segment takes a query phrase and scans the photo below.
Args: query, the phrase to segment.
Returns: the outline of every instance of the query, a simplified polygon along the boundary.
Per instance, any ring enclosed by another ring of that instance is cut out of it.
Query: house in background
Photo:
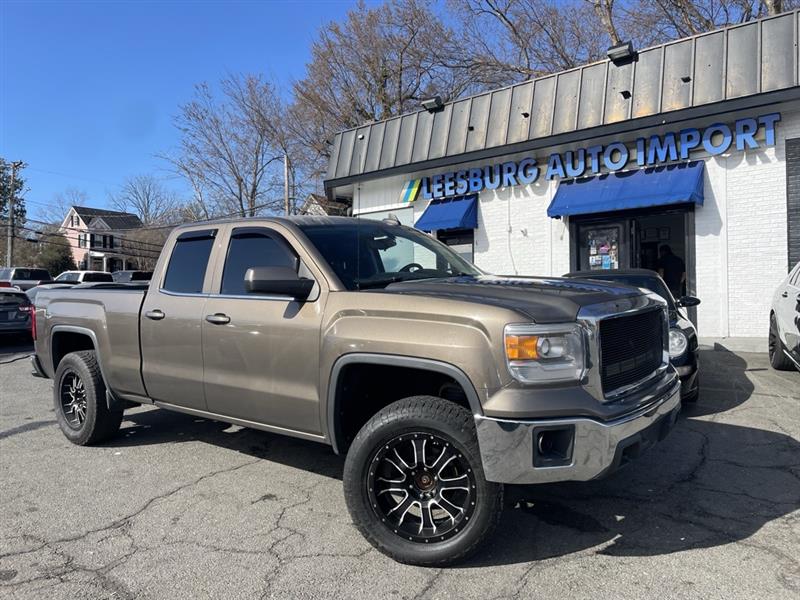
[[[110,272],[127,269],[135,258],[127,254],[122,242],[124,235],[143,226],[142,221],[134,214],[110,210],[77,206],[72,206],[65,217],[59,231],[66,236],[72,248],[72,256],[79,269],[92,270],[100,270]]]

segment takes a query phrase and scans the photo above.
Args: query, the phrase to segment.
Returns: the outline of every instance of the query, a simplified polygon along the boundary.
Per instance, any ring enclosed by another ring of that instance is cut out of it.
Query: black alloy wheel
[[[384,554],[403,563],[424,566],[445,566],[460,562],[477,550],[489,537],[499,521],[503,505],[503,485],[487,480],[484,474],[473,414],[467,407],[434,396],[415,396],[393,402],[373,415],[359,431],[348,450],[343,476],[345,499],[355,526],[370,543]]]
[[[474,473],[461,452],[441,436],[429,431],[418,431],[394,437],[381,447],[374,456],[367,481],[367,489],[373,510],[378,518],[396,534],[411,541],[424,543],[443,541],[458,533],[459,529],[464,527],[474,513],[476,482]]]
[[[95,352],[90,350],[68,353],[58,364],[54,375],[53,398],[57,422],[62,432],[68,440],[77,445],[91,445],[105,440],[115,435],[119,430],[124,411],[117,409],[113,410],[108,406],[107,393]]]
[[[67,424],[74,430],[80,430],[86,419],[87,409],[87,401],[86,390],[83,381],[77,373],[73,372],[68,372],[61,381],[60,397],[63,414]]]

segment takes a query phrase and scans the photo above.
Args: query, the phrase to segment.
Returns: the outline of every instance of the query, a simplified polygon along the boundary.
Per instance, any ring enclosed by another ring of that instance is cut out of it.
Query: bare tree
[[[305,77],[294,85],[294,102],[288,114],[288,123],[291,135],[304,145],[310,159],[316,160],[317,166],[308,170],[321,172],[330,150],[325,142],[338,130],[393,116],[418,108],[421,100],[437,94],[447,101],[468,92],[476,79],[470,77],[466,56],[455,31],[444,23],[434,6],[423,0],[390,0],[377,6],[360,3],[340,22],[332,22],[323,27],[311,47],[311,58]]]
[[[110,195],[111,205],[117,210],[136,214],[146,226],[161,224],[168,222],[174,217],[178,205],[178,201],[173,193],[165,188],[161,181],[152,175],[136,175],[126,179],[119,191]]]
[[[63,222],[68,212],[72,206],[86,206],[89,202],[88,194],[84,190],[70,187],[61,192],[55,194],[52,199],[46,206],[42,205],[36,207],[35,215],[38,220],[59,225]]]
[[[197,85],[194,99],[181,107],[175,123],[182,137],[179,149],[175,153],[163,156],[172,164],[175,171],[189,182],[195,193],[195,203],[203,207],[209,216],[223,212],[237,211],[241,216],[253,216],[261,210],[279,210],[282,205],[282,197],[270,193],[269,185],[283,158],[281,149],[276,147],[273,120],[261,117],[265,114],[271,114],[277,95],[272,84],[255,75],[227,77],[220,84],[220,97],[216,96],[208,84]],[[263,112],[254,112],[252,103],[256,103]]]

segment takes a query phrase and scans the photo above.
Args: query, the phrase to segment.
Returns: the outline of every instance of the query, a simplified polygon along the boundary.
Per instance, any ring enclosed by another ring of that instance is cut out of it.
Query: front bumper
[[[676,378],[666,392],[636,411],[610,421],[601,421],[585,417],[536,420],[513,420],[476,416],[476,426],[484,473],[488,481],[515,484],[527,484],[566,481],[586,481],[605,475],[634,458],[642,451],[665,437],[674,424],[680,409],[680,384]],[[541,452],[540,437],[544,433],[552,451]]]

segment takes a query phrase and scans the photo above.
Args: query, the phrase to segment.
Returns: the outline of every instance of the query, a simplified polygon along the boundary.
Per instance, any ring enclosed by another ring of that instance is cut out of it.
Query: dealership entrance
[[[570,216],[571,252],[571,270],[595,270],[641,268],[658,270],[659,248],[667,245],[675,255],[682,259],[686,265],[687,281],[683,294],[692,291],[694,284],[694,203],[687,203],[672,206],[584,215]]]

